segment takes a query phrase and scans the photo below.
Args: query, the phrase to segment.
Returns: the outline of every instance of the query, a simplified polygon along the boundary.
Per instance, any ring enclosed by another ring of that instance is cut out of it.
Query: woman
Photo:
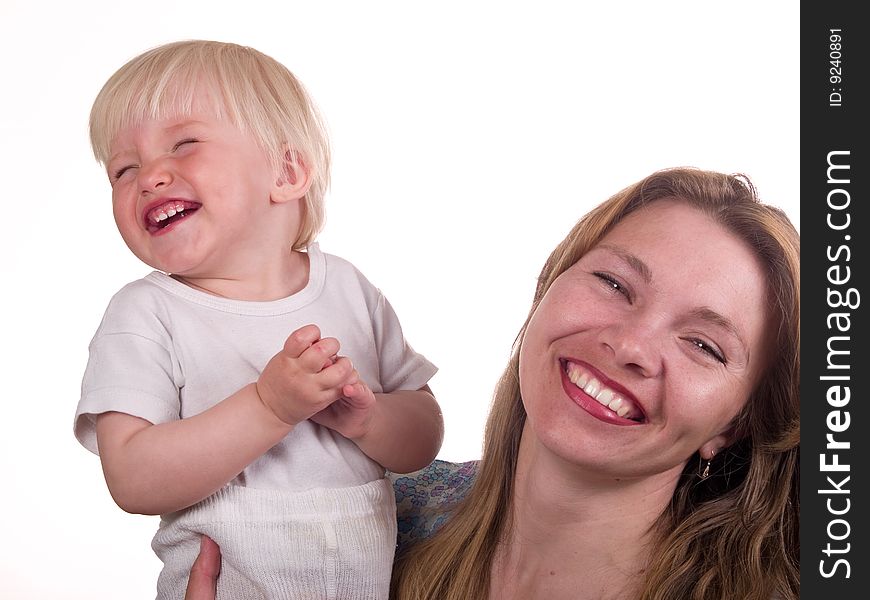
[[[550,256],[541,274],[530,314],[517,339],[512,358],[497,387],[486,430],[483,457],[476,467],[437,464],[419,476],[443,498],[443,485],[433,485],[433,473],[448,481],[448,499],[463,496],[468,473],[475,480],[458,506],[412,488],[415,501],[408,503],[408,479],[396,481],[400,512],[411,504],[415,512],[399,516],[407,539],[428,538],[399,548],[392,590],[396,599],[644,599],[798,599],[799,287],[799,236],[783,213],[760,203],[746,178],[690,169],[659,171],[620,192],[583,218]]]

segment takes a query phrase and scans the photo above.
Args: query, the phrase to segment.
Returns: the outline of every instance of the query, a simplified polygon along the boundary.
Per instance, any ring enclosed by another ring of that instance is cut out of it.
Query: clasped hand
[[[375,404],[374,394],[360,378],[349,358],[337,356],[341,345],[336,338],[321,338],[320,329],[315,325],[306,325],[291,333],[283,347],[267,364],[256,383],[257,393],[264,404],[283,422],[292,426],[308,419],[331,429],[352,440],[358,439],[368,433]]]

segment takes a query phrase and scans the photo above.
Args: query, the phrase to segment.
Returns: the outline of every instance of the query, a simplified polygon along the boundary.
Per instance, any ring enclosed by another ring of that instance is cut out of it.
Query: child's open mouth
[[[145,215],[145,221],[146,227],[149,233],[154,233],[163,229],[187,217],[200,208],[201,204],[182,200],[171,200],[148,210]]]

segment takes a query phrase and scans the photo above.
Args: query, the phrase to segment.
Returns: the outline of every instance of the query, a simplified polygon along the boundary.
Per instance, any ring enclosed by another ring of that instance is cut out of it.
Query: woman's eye
[[[172,149],[174,153],[175,150],[176,151],[182,146],[189,144],[197,143],[199,140],[192,138],[188,138],[180,141],[175,144],[174,145]]]
[[[688,341],[700,351],[708,355],[723,364],[727,364],[727,361],[723,354],[717,349],[703,340],[696,338],[689,338]]]
[[[622,295],[630,302],[633,301],[628,289],[624,286],[614,277],[606,273],[600,272],[594,272],[593,275],[599,279],[606,287],[613,291]]]

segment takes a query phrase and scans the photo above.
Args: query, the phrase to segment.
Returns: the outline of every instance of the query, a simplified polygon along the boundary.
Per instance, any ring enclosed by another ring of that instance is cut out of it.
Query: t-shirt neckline
[[[326,265],[324,256],[316,242],[309,245],[306,250],[309,258],[309,274],[308,281],[302,289],[287,297],[271,301],[247,301],[219,297],[191,287],[160,271],[154,271],[145,277],[146,281],[153,283],[169,293],[186,301],[216,310],[235,314],[255,316],[270,316],[288,313],[299,309],[313,302],[321,293],[325,280]]]

